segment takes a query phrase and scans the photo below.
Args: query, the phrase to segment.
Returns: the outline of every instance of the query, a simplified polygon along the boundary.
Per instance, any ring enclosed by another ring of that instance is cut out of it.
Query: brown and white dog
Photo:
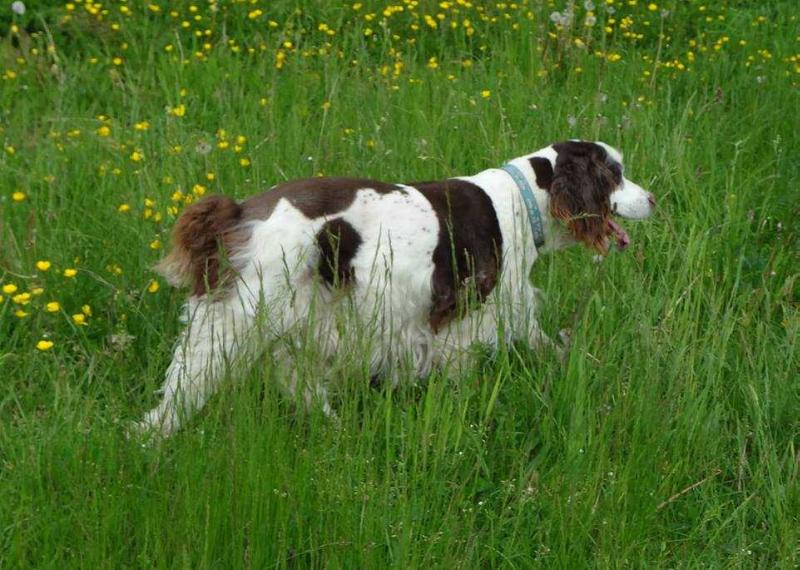
[[[395,370],[410,364],[411,377],[425,377],[432,367],[458,361],[475,342],[495,346],[503,338],[559,348],[541,330],[535,318],[536,290],[528,279],[531,266],[539,255],[581,242],[605,255],[612,241],[624,249],[630,238],[611,217],[647,218],[655,206],[653,195],[624,177],[621,153],[602,142],[569,141],[558,143],[471,176],[431,182],[396,184],[356,178],[315,178],[286,182],[242,202],[213,195],[185,209],[174,230],[172,250],[157,268],[172,285],[191,289],[185,310],[188,321],[166,373],[162,400],[138,425],[168,435],[192,412],[202,407],[233,360],[245,365],[267,348],[289,359],[293,351],[276,349],[282,339],[291,344],[312,342],[321,362],[347,345],[347,321],[371,337],[368,359],[372,374],[401,378]],[[333,413],[327,399],[326,378],[305,379],[292,376],[286,390],[301,394],[308,405],[317,398],[325,413]],[[302,327],[304,335],[292,335]]]

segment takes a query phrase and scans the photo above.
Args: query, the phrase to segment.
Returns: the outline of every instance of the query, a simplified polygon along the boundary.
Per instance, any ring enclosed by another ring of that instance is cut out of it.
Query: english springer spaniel
[[[579,242],[604,255],[613,241],[620,250],[629,244],[629,236],[611,215],[637,219],[649,217],[656,203],[653,195],[624,177],[621,153],[602,142],[565,141],[471,176],[404,184],[357,178],[320,177],[286,182],[241,202],[222,196],[210,196],[186,208],[175,226],[171,251],[157,268],[170,284],[191,290],[185,309],[188,322],[167,369],[162,401],[144,417],[138,428],[170,434],[211,396],[231,362],[245,365],[266,349],[278,358],[289,358],[300,345],[307,346],[323,361],[351,345],[346,335],[355,328],[370,339],[365,357],[373,375],[400,379],[426,376],[433,367],[462,362],[475,342],[495,347],[504,339],[564,350],[542,332],[535,318],[536,290],[529,280],[530,267],[539,255]],[[302,395],[307,406],[316,400],[326,414],[332,414],[326,387],[330,377],[302,378],[295,372],[284,386],[289,393]]]

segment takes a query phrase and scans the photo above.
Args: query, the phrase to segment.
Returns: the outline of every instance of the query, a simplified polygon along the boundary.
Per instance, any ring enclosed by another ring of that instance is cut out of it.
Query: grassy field
[[[635,1],[481,3],[460,1],[338,4],[324,1],[30,2],[22,15],[0,6],[0,533],[0,567],[372,568],[461,567],[797,567],[800,562],[800,386],[798,379],[800,180],[800,45],[795,1]],[[370,388],[361,373],[344,379],[337,423],[297,411],[275,386],[282,365],[266,360],[227,387],[177,437],[148,448],[125,438],[125,426],[153,405],[177,332],[181,298],[150,271],[181,208],[203,194],[222,192],[242,198],[291,177],[350,173],[399,182],[472,173],[568,137],[600,139],[624,149],[629,176],[659,196],[655,218],[628,226],[634,245],[596,265],[581,247],[539,260],[531,277],[548,294],[540,316],[549,333],[572,325],[575,343],[567,362],[519,348],[498,355],[466,377],[438,373],[422,386],[392,392]]]

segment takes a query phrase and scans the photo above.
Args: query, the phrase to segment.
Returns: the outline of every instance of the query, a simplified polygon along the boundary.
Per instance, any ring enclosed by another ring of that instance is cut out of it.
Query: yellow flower
[[[47,312],[51,312],[51,313],[59,311],[61,307],[59,303],[56,301],[52,301],[47,303],[45,307]]]
[[[20,293],[12,297],[12,301],[16,304],[24,305],[30,303],[31,294],[26,292],[24,293]]]
[[[111,129],[107,125],[103,125],[96,130],[97,134],[102,137],[109,137],[111,133]]]
[[[154,239],[149,245],[150,248],[154,250],[158,250],[162,247],[162,243],[160,239]]]
[[[206,173],[206,175],[207,181],[214,181],[216,177],[215,173],[211,172]]]
[[[141,131],[145,131],[149,129],[150,125],[148,121],[141,121],[143,122],[139,122],[134,125],[135,130]]]
[[[130,159],[135,162],[139,162],[139,161],[143,160],[144,156],[139,150],[134,150],[130,156]]]
[[[160,287],[159,283],[155,280],[151,280],[146,290],[150,293],[156,293],[160,288]]]
[[[170,114],[177,117],[182,117],[185,115],[186,109],[185,105],[181,103],[181,104],[178,105],[170,109]]]
[[[487,89],[481,91],[481,97],[484,98],[489,98],[491,95],[491,91]]]
[[[63,276],[67,278],[72,278],[76,276],[77,272],[78,271],[74,268],[66,268],[63,272]]]
[[[92,314],[92,310],[90,306],[86,304],[81,307],[81,311],[84,315],[89,316],[93,315]]]
[[[46,351],[52,348],[54,344],[52,341],[46,340],[40,340],[36,345],[36,349],[40,351]]]
[[[199,197],[204,195],[206,192],[206,187],[200,184],[194,184],[193,188],[192,189],[193,194],[194,194]]]
[[[649,11],[655,11],[658,9],[658,5],[654,3],[650,3],[647,7]]]
[[[244,157],[240,159],[239,162],[242,167],[246,167],[250,166],[251,163],[249,159]]]
[[[247,141],[246,137],[242,135],[238,135],[236,138],[236,143],[239,145],[244,145],[246,142]]]
[[[37,296],[43,294],[44,290],[42,287],[34,287],[36,288],[31,289],[31,294]]]
[[[12,193],[12,200],[16,202],[20,202],[25,200],[27,195],[23,192],[19,191],[16,191]]]
[[[130,205],[126,203],[122,204],[118,207],[118,212],[122,213],[126,213],[130,211]]]
[[[117,66],[121,65],[123,62],[122,58],[118,57],[114,57],[112,60],[112,63]]]
[[[36,262],[36,268],[40,271],[48,271],[51,266],[51,261],[41,260]]]
[[[331,105],[330,101],[325,101],[321,106],[321,107],[324,111],[328,111],[330,109]]]
[[[18,318],[23,318],[28,316],[30,314],[21,309],[17,309],[14,314]]]
[[[10,295],[11,294],[15,293],[18,289],[18,288],[15,284],[11,283],[3,285],[2,289],[3,293]]]
[[[71,316],[72,320],[76,325],[83,326],[87,326],[86,320],[86,316],[82,313],[78,313]]]

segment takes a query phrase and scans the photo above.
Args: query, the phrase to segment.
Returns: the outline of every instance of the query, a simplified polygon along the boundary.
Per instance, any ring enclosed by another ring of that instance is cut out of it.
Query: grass
[[[578,4],[574,24],[558,27],[549,18],[563,4],[486,5],[485,22],[475,5],[423,3],[386,16],[383,5],[271,2],[159,6],[31,3],[25,16],[0,15],[0,134],[4,147],[0,170],[0,384],[0,567],[546,567],[623,566],[796,567],[800,561],[800,383],[798,379],[798,133],[797,16],[793,1],[681,3],[659,6],[617,1],[614,15],[598,1],[593,26],[584,26],[585,9]],[[572,325],[575,344],[566,363],[516,347],[461,378],[436,373],[425,385],[392,391],[371,389],[357,370],[342,379],[338,424],[295,409],[273,386],[286,369],[268,359],[228,385],[186,429],[158,447],[141,447],[125,438],[125,426],[152,406],[177,332],[181,293],[169,290],[150,272],[179,208],[206,191],[244,197],[285,179],[316,174],[359,174],[387,180],[429,179],[471,173],[568,137],[603,140],[625,150],[628,176],[657,194],[660,208],[652,221],[627,225],[635,244],[597,265],[578,248],[539,260],[531,277],[547,294],[541,317],[548,332]],[[434,30],[422,18],[444,14]]]

